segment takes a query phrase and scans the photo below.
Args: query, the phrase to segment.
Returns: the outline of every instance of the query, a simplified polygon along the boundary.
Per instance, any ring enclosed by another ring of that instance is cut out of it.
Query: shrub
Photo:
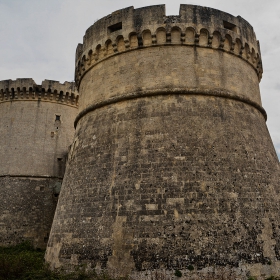
[[[52,271],[44,262],[44,251],[39,249],[34,249],[32,245],[28,242],[23,243],[15,246],[5,247],[0,247],[0,280],[89,280],[93,279],[98,280],[125,280],[129,278],[124,277],[122,278],[118,277],[114,278],[104,271],[98,274],[94,271],[86,272],[86,271],[84,266],[79,267],[73,272],[67,273],[61,270]]]
[[[194,269],[195,268],[191,265],[190,265],[186,268],[190,271],[193,271]]]
[[[182,276],[182,272],[179,270],[175,270],[175,276],[180,277]]]

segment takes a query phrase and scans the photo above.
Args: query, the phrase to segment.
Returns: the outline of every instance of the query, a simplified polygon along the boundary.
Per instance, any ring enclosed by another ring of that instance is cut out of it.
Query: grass
[[[44,267],[43,259],[44,255],[44,252],[40,250],[34,250],[30,243],[25,242],[16,246],[6,247],[0,247],[0,279],[2,280],[7,279],[11,280],[16,279],[33,279],[28,276],[33,272],[42,270]]]
[[[30,243],[26,242],[15,246],[7,247],[0,247],[0,280],[94,280],[117,280],[122,278],[111,278],[107,273],[103,272],[99,274],[93,271],[91,272],[87,272],[82,268],[78,269],[74,272],[70,273],[66,273],[62,271],[51,271],[48,266],[44,262],[44,251],[42,250],[34,249]]]

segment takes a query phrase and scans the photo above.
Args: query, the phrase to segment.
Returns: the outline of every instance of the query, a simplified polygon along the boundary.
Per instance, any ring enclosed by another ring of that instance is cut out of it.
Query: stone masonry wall
[[[0,242],[1,246],[14,245],[27,240],[33,243],[34,247],[41,248],[45,248],[47,243],[57,202],[59,191],[61,186],[62,180],[49,178],[13,177],[6,176],[4,177],[0,177],[1,199],[0,210],[1,215],[0,216]]]
[[[269,137],[263,116],[255,109],[243,103],[222,98],[197,96],[177,96],[167,95],[122,102],[106,107],[106,115],[103,108],[89,114],[81,120],[77,128],[73,151],[70,155],[70,160],[56,214],[46,257],[56,266],[69,266],[84,262],[89,263],[94,267],[111,268],[119,268],[124,271],[166,268],[171,269],[183,269],[192,264],[199,269],[209,266],[229,265],[236,267],[243,262],[252,266],[254,272],[254,265],[273,263],[274,269],[279,263],[279,201],[279,191],[276,187],[279,183],[279,170],[276,153]]]
[[[0,117],[1,121],[0,128],[0,180],[2,195],[0,201],[0,233],[1,237],[0,244],[5,245],[15,244],[27,239],[33,242],[35,246],[44,248],[47,241],[61,184],[65,169],[66,158],[74,133],[74,119],[77,113],[77,102],[78,96],[75,92],[74,85],[70,83],[61,84],[55,81],[44,80],[42,85],[38,85],[31,79],[18,79],[14,81],[10,80],[0,81]]]
[[[75,265],[85,264],[89,267],[118,271],[123,275],[156,269],[171,270],[176,269],[185,270],[191,264],[199,271],[208,268],[228,266],[242,273],[260,276],[279,272],[280,263],[279,174],[279,162],[265,123],[266,114],[261,104],[259,85],[262,73],[262,67],[259,45],[252,27],[243,19],[209,8],[181,4],[179,16],[166,17],[163,5],[135,9],[131,7],[117,11],[98,21],[86,31],[83,43],[78,45],[76,55],[76,81],[80,94],[80,104],[79,113],[75,121],[76,131],[46,252],[46,260],[53,267],[62,267],[70,269]]]

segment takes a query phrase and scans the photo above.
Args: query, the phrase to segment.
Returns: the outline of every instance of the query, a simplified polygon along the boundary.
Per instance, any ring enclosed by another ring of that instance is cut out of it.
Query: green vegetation
[[[190,265],[186,268],[190,271],[193,271],[194,269],[195,268],[191,265]]]
[[[179,270],[175,270],[175,276],[180,277],[182,277],[182,272]]]
[[[30,243],[26,242],[16,246],[6,247],[0,247],[0,280],[113,280],[128,279],[126,278],[113,278],[104,272],[98,275],[95,271],[89,272],[85,272],[85,268],[79,268],[74,272],[70,273],[66,273],[62,271],[51,271],[48,267],[44,262],[44,251],[40,250],[34,250]]]
[[[34,250],[29,243],[26,242],[19,245],[11,247],[0,247],[0,279],[12,279],[32,279],[30,275],[31,275],[37,271],[43,270],[44,268],[43,260],[44,252],[40,250]]]

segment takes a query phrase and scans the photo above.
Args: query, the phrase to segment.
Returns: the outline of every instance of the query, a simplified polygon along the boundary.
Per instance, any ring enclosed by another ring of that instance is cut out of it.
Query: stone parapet
[[[76,65],[75,78],[77,87],[79,88],[81,79],[85,73],[95,65],[107,58],[121,53],[141,48],[170,45],[191,46],[221,50],[236,56],[249,63],[255,70],[260,81],[263,71],[259,43],[256,38],[253,28],[246,20],[239,16],[235,17],[227,13],[212,8],[181,4],[179,15],[175,16],[166,16],[165,11],[165,5],[159,5],[135,9],[131,7],[119,10],[99,20],[90,27],[86,32],[83,40],[83,44],[78,44],[76,52]]]
[[[78,93],[73,82],[65,82],[62,84],[57,81],[49,80],[44,80],[41,85],[37,85],[33,79],[29,78],[22,78],[14,80],[4,80],[0,81],[0,102],[14,101],[21,100],[19,101],[28,100],[36,100],[52,102],[60,103],[60,104],[77,107],[78,105],[79,94]]]

